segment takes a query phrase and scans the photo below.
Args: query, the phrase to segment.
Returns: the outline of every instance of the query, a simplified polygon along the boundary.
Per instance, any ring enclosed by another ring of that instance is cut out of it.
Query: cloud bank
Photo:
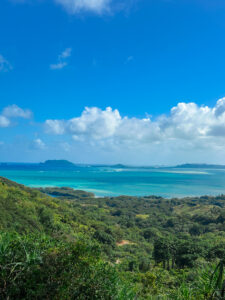
[[[51,134],[60,135],[66,134],[71,136],[75,141],[103,142],[112,145],[128,145],[136,146],[157,144],[167,142],[179,142],[186,141],[195,144],[200,143],[218,147],[222,145],[225,140],[225,98],[218,100],[215,106],[211,108],[207,106],[199,106],[194,103],[179,103],[171,109],[169,115],[160,115],[155,120],[149,117],[143,118],[134,118],[122,117],[117,109],[113,110],[110,106],[104,110],[96,107],[86,107],[80,116],[67,120],[47,120],[45,123],[46,131]]]
[[[119,111],[110,107],[103,109],[96,107],[86,107],[80,115],[70,119],[49,119],[44,122],[44,131],[40,123],[24,124],[21,131],[23,142],[19,144],[22,158],[27,152],[34,161],[39,157],[43,159],[65,158],[74,161],[88,163],[108,163],[143,164],[174,164],[188,162],[203,162],[224,164],[225,138],[225,97],[216,102],[215,106],[211,107],[204,105],[200,106],[192,102],[186,103],[182,102],[171,108],[168,114],[163,114],[156,117],[147,117],[141,118],[122,116]],[[12,126],[15,118],[29,119],[32,115],[30,110],[22,109],[14,104],[3,109],[0,115],[0,128]],[[15,143],[10,146],[7,141],[2,147],[5,157],[11,157],[15,149]],[[31,127],[24,132],[24,125]],[[17,136],[19,128],[17,128],[13,137]]]

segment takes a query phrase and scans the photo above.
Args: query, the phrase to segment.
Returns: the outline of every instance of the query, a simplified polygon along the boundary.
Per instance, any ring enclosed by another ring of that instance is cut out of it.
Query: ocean
[[[216,195],[225,194],[225,169],[195,169],[162,168],[158,169],[138,168],[125,168],[93,167],[83,167],[76,170],[57,170],[59,171],[47,170],[43,171],[39,170],[16,170],[0,169],[0,175],[7,178],[30,187],[69,187],[92,192],[97,196],[116,196],[123,195],[140,196],[155,195],[169,198],[176,197],[212,195]]]

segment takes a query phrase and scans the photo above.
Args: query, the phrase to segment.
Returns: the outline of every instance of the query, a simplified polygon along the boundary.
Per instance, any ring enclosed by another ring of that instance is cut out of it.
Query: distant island
[[[48,167],[53,168],[51,167],[61,168],[65,167],[68,168],[75,167],[77,166],[73,163],[67,160],[47,160],[43,163],[41,163],[38,165],[45,167],[50,168]]]
[[[25,170],[67,170],[76,169],[80,167],[79,165],[75,165],[75,164],[67,160],[46,160],[45,162],[37,163],[10,163],[12,162],[6,163],[0,163],[0,169]]]
[[[87,164],[73,163],[67,160],[60,159],[62,160],[46,160],[45,162],[35,163],[29,163],[7,162],[0,162],[0,169],[22,170],[71,170],[75,170],[87,167],[100,168],[126,169],[137,169],[135,168],[144,169],[170,169],[174,168],[187,169],[225,169],[225,165],[211,164],[201,163],[203,164],[192,163],[188,163],[172,166],[159,166],[161,165],[155,166],[136,166],[120,164],[120,163],[112,165],[108,164]]]
[[[86,167],[88,165],[84,164],[75,164],[67,160],[47,160],[43,163],[37,164],[41,167],[48,168],[61,168],[70,169],[82,167]],[[122,169],[123,168],[128,168],[128,167],[122,164],[117,164],[113,165],[89,165],[92,167],[103,167],[118,168]]]
[[[23,170],[30,169],[40,170],[59,169],[69,170],[87,167],[106,168],[115,168],[119,169],[126,168],[136,168],[131,166],[126,166],[122,164],[106,165],[108,164],[81,164],[77,163],[77,164],[71,162],[67,160],[46,160],[45,162],[35,163],[22,163],[8,162],[4,162],[0,163],[0,169],[14,169],[18,170],[19,169]]]

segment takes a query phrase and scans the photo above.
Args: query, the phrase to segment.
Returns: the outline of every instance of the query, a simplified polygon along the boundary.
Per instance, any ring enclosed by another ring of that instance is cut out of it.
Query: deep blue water
[[[17,182],[32,187],[40,187],[55,186],[60,187],[65,186],[93,192],[97,196],[135,195],[139,196],[148,195],[157,195],[167,197],[177,197],[207,195],[216,195],[225,193],[225,170],[207,169],[177,169],[173,168],[157,169],[144,169],[140,168],[128,169],[117,169],[98,167],[83,167],[78,170],[72,171],[59,171],[21,170],[0,170],[0,175]]]

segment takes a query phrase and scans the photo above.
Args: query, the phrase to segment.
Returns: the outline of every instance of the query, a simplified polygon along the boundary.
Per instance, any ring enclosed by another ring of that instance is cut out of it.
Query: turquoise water
[[[176,197],[225,194],[225,170],[203,169],[177,169],[173,168],[161,169],[143,169],[139,168],[129,169],[117,169],[98,167],[84,167],[74,171],[50,171],[28,170],[0,170],[0,175],[17,182],[32,187],[40,187],[55,186],[60,187],[65,186],[92,192],[97,196],[138,195],[136,196],[151,195],[157,195],[165,197]]]

